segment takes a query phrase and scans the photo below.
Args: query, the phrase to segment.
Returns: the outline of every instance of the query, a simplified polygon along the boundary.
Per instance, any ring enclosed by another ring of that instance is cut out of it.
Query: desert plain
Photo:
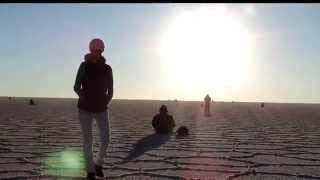
[[[212,102],[211,107],[212,117],[204,117],[200,101],[178,101],[136,100],[113,100],[109,109],[110,133],[110,143],[107,150],[103,171],[107,179],[219,179],[252,180],[268,179],[273,180],[286,179],[294,180],[303,179],[320,179],[320,104],[265,103],[263,109],[259,103],[235,102]],[[85,179],[85,173],[82,149],[82,137],[76,104],[77,99],[32,98],[37,105],[28,105],[29,98],[13,98],[1,97],[0,102],[0,179]],[[162,104],[167,105],[169,112],[174,118],[177,128],[184,125],[190,129],[190,135],[181,138],[175,134],[165,135],[157,135],[153,133],[151,122],[153,117],[158,111]],[[99,138],[95,123],[94,124],[94,153],[98,152]]]

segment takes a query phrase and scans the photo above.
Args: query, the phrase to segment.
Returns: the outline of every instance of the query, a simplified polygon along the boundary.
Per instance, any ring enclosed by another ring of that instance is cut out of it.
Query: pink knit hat
[[[96,38],[96,39],[91,40],[89,47],[90,51],[99,50],[104,51],[104,42],[100,39]]]

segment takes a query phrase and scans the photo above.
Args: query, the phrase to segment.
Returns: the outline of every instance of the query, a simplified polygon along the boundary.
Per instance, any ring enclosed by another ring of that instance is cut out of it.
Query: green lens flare
[[[64,149],[63,151],[51,153],[47,154],[47,157],[44,164],[46,165],[46,170],[47,170],[46,174],[50,175],[59,176],[65,176],[78,177],[82,176],[82,173],[84,169],[84,164],[83,153],[80,151],[68,149]]]

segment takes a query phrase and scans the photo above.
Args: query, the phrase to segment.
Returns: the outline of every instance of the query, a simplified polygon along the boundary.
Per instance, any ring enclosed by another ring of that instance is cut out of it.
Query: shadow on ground
[[[150,134],[152,135],[148,135],[136,142],[133,149],[130,152],[127,157],[124,158],[125,161],[131,160],[136,158],[140,156],[144,153],[154,148],[160,147],[163,144],[170,139],[170,135],[164,134]]]

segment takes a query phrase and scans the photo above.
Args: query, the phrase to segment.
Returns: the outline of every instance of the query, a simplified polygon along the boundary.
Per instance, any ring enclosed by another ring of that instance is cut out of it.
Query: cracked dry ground
[[[212,117],[203,117],[199,102],[147,101],[121,100],[113,100],[110,115],[111,133],[111,142],[108,148],[103,171],[108,179],[251,179],[320,179],[320,105],[313,104],[268,104],[262,109],[258,103],[239,103],[217,102],[212,105]],[[67,175],[67,170],[61,162],[53,162],[49,165],[45,163],[48,158],[54,156],[54,152],[61,152],[68,148],[78,152],[82,151],[82,139],[75,100],[69,99],[35,99],[37,105],[33,106],[28,105],[28,99],[18,98],[11,99],[1,98],[0,106],[0,179],[84,179],[85,172],[82,166],[77,174]],[[190,128],[190,135],[186,137],[166,136],[157,136],[152,134],[151,119],[158,110],[161,104],[167,104],[170,113],[174,116],[177,126],[186,125]],[[94,151],[98,151],[98,133],[94,133]],[[49,173],[48,169],[56,170],[55,174]],[[79,160],[83,163],[83,154]]]

